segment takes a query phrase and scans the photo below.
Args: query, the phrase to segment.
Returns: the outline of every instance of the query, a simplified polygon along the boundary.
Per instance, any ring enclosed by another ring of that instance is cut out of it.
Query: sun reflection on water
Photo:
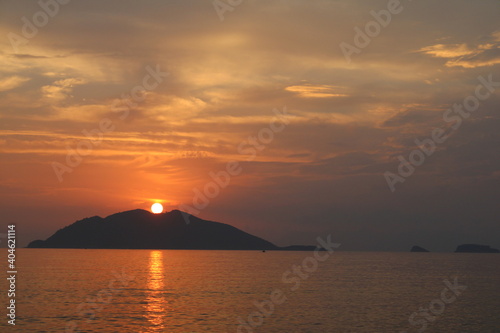
[[[164,332],[164,321],[167,303],[163,296],[164,290],[164,278],[163,255],[163,251],[151,251],[149,259],[149,271],[146,294],[147,294],[145,310],[146,310],[145,318],[150,322],[149,329],[145,332]]]

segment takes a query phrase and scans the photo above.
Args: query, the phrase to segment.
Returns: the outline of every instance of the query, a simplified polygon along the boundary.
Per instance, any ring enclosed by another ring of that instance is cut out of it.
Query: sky
[[[8,223],[17,225],[18,246],[25,246],[34,239],[45,239],[59,229],[85,217],[102,216],[133,209],[149,209],[153,202],[161,202],[167,211],[180,208],[205,219],[227,223],[279,245],[315,244],[318,236],[330,235],[346,251],[407,251],[415,244],[433,251],[452,251],[461,243],[477,243],[500,247],[500,114],[500,6],[497,0],[389,1],[325,0],[210,1],[46,0],[45,11],[36,1],[2,0],[0,6],[0,233],[6,233]]]

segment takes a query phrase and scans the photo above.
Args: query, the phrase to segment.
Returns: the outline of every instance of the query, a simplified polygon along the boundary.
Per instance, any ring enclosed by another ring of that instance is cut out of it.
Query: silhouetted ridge
[[[419,246],[416,246],[416,245],[412,247],[410,251],[411,252],[430,252],[430,251],[426,249]]]
[[[317,250],[322,251],[326,251],[326,250],[322,248],[317,246],[301,245],[290,245],[292,246],[281,247],[280,250],[289,251],[312,251]]]
[[[30,243],[27,247],[34,248],[91,248],[114,249],[213,249],[236,250],[279,250],[277,246],[263,239],[247,233],[232,226],[222,223],[203,220],[178,210],[160,214],[153,214],[144,210],[138,209],[114,214],[104,218],[96,216],[80,220],[66,227],[59,230],[45,241],[37,240]]]
[[[464,245],[459,245],[455,251],[457,253],[500,253],[500,250],[491,247],[486,245],[470,244],[462,244]]]

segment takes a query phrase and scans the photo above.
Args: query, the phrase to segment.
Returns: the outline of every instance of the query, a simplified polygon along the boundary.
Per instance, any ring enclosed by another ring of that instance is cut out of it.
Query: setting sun
[[[151,209],[152,213],[157,214],[162,213],[163,211],[163,207],[161,203],[154,203],[151,207]]]

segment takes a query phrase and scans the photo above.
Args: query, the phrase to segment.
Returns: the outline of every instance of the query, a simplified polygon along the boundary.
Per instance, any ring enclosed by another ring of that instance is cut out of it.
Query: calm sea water
[[[238,332],[419,332],[500,332],[500,254],[385,253],[335,252],[323,262],[316,261],[310,252],[197,251],[153,250],[92,250],[18,249],[17,254],[18,273],[16,290],[17,318],[15,327],[8,325],[5,313],[0,324],[1,332]],[[7,285],[4,280],[1,293],[2,309],[7,303]],[[458,284],[457,295],[448,289],[445,280]],[[303,265],[308,271],[293,272],[291,267]],[[414,312],[413,325],[408,321]],[[239,321],[247,322],[246,329]],[[8,270],[3,262],[2,271]],[[255,304],[263,305],[260,310]]]

